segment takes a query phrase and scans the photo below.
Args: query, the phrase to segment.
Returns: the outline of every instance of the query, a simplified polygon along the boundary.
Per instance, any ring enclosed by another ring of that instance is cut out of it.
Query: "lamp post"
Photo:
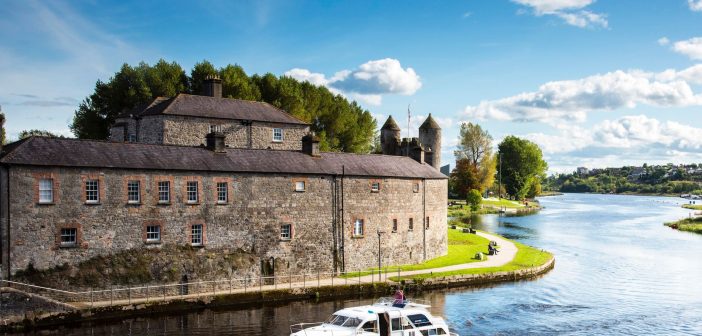
[[[498,195],[498,200],[500,200],[502,195],[501,194],[501,186],[502,188],[501,179],[502,175],[501,175],[502,157],[500,152],[498,152],[499,160],[499,176]]]
[[[378,264],[379,278],[380,280],[382,275],[381,262],[381,235],[385,232],[378,230],[377,229],[378,243]]]

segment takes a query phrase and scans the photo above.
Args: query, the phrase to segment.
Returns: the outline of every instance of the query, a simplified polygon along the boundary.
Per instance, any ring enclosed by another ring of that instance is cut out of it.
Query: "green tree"
[[[518,199],[522,199],[526,197],[535,183],[539,183],[539,189],[541,179],[543,179],[548,166],[544,160],[541,150],[536,144],[530,141],[513,136],[507,136],[498,146],[499,153],[502,157],[502,180],[508,194]]]
[[[467,204],[469,204],[472,211],[477,211],[480,207],[481,202],[482,204],[482,196],[480,191],[475,189],[471,189],[468,194],[467,197]]]
[[[470,164],[469,160],[464,158],[465,159],[460,159],[456,162],[456,166],[452,171],[449,178],[450,179],[449,183],[452,189],[451,190],[453,194],[462,199],[467,197],[470,190],[479,190],[480,186],[479,172],[474,165]]]
[[[63,138],[63,136],[57,135],[51,132],[44,130],[34,129],[30,129],[32,130],[24,130],[19,133],[19,138],[20,140],[28,137],[35,136],[49,137],[58,138]]]
[[[6,143],[6,139],[5,122],[6,121],[5,116],[3,112],[2,111],[1,113],[2,109],[0,105],[0,145],[4,145]]]
[[[454,152],[457,161],[465,159],[470,166],[472,166],[472,171],[477,172],[477,176],[479,183],[477,189],[482,192],[493,185],[496,168],[496,157],[493,153],[492,144],[492,138],[488,132],[482,129],[481,125],[470,123],[463,123],[460,129],[458,149]]]

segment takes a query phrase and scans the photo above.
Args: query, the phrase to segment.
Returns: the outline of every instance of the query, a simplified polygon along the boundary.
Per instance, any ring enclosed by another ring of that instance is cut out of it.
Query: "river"
[[[555,253],[556,269],[538,279],[478,288],[427,292],[417,295],[433,303],[433,312],[444,316],[459,335],[702,335],[702,235],[680,232],[664,227],[662,223],[688,216],[689,211],[680,208],[683,199],[656,197],[574,194],[539,199],[544,208],[539,214],[521,217],[504,217],[486,215],[473,219],[476,227]],[[344,306],[368,303],[373,300],[336,300],[321,303],[297,302],[278,306],[209,310],[108,322],[86,323],[43,334],[84,335],[289,335],[289,324],[323,320],[328,314]]]

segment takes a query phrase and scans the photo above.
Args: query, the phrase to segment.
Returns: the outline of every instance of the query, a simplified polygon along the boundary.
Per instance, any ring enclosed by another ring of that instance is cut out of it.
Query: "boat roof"
[[[433,317],[427,309],[431,306],[425,304],[410,302],[406,303],[405,307],[402,308],[393,306],[391,303],[384,302],[380,302],[372,305],[368,305],[345,308],[337,311],[333,314],[366,319],[387,312],[391,315],[399,315],[404,316],[414,314],[425,314]]]

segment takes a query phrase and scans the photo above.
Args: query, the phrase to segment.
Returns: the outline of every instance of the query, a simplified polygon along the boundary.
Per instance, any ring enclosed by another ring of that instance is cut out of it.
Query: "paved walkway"
[[[398,273],[384,273],[380,279],[377,274],[351,278],[342,278],[310,279],[304,282],[287,282],[275,285],[251,286],[247,288],[238,288],[227,290],[215,290],[204,293],[173,296],[169,295],[161,296],[157,294],[147,298],[136,298],[128,300],[123,299],[115,300],[87,302],[75,302],[70,304],[79,308],[115,306],[122,305],[141,303],[211,297],[215,295],[247,293],[280,289],[300,289],[327,286],[365,283],[369,284],[381,282],[395,283],[387,278],[394,276]],[[489,256],[487,260],[483,261],[436,268],[401,272],[401,276],[443,272],[486,267],[499,267],[513,260],[518,250],[513,243],[501,237],[483,232],[476,233],[489,240],[497,242],[500,251],[497,255]],[[154,290],[159,291],[155,285]]]

